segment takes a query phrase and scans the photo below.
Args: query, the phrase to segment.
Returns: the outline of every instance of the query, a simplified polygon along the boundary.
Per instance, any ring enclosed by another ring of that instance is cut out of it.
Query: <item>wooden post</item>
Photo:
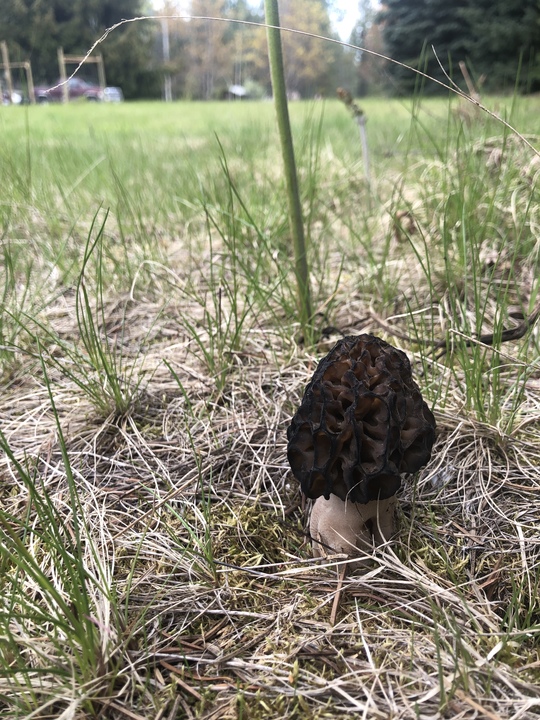
[[[62,82],[62,103],[69,103],[69,91],[68,86],[66,81],[67,79],[65,65],[65,61],[63,49],[62,47],[59,47],[57,51],[61,84]]]
[[[13,91],[13,87],[10,64],[9,61],[9,55],[6,41],[2,41],[0,44],[1,46],[1,50],[3,67],[7,84],[10,104],[12,101]]]
[[[103,90],[106,86],[106,81],[104,63],[102,55],[100,54],[91,57],[70,55],[65,55],[62,48],[58,48],[58,56],[60,71],[61,81],[64,82],[67,76],[66,69],[66,64],[78,64],[79,66],[85,63],[97,63],[98,81],[100,89]],[[67,102],[68,98],[68,90],[67,85],[63,85],[64,102]]]
[[[102,91],[106,87],[106,83],[104,65],[102,54],[98,54],[96,59],[97,61],[98,77],[99,81],[99,85]]]
[[[24,65],[27,81],[27,87],[30,104],[35,104],[36,102],[34,88],[33,77],[31,65],[30,61],[25,61]]]
[[[17,62],[12,63],[8,62],[6,64],[5,59],[9,60],[7,49],[5,53],[2,46],[2,53],[3,61],[0,65],[0,69],[8,68],[10,77],[11,79],[11,69],[16,68],[23,68],[26,74],[28,97],[30,103],[35,104],[35,97],[33,79],[31,64],[29,61]],[[13,92],[13,84],[11,81],[11,92]]]
[[[460,61],[459,66],[463,76],[469,92],[469,94],[475,101],[480,101],[480,94],[475,87],[473,83],[465,63],[466,62]]]

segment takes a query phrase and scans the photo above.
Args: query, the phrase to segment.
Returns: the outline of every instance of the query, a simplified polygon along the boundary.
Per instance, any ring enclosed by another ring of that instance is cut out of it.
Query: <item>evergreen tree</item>
[[[484,75],[485,88],[495,91],[517,85],[520,89],[528,91],[540,89],[540,3],[536,0],[475,0],[462,10],[461,15],[473,32],[466,38],[465,45],[468,59],[476,76]]]
[[[459,12],[468,4],[468,0],[454,0],[450,3],[446,0],[386,0],[384,7],[378,18],[382,24],[384,44],[389,57],[423,72],[446,83],[445,71],[458,81],[455,71],[460,61],[466,59],[466,39],[468,30],[464,25],[464,21]],[[417,74],[391,62],[387,69],[398,91],[412,92],[419,81]],[[427,91],[437,91],[438,86],[429,82],[426,86]]]
[[[421,70],[446,83],[445,70],[459,86],[464,83],[458,68],[459,61],[466,61],[477,77],[484,76],[488,90],[501,91],[514,85],[521,62],[520,88],[525,89],[537,89],[540,85],[540,71],[537,60],[540,49],[540,3],[536,0],[454,0],[450,3],[446,0],[386,0],[378,19],[381,24],[387,54],[393,59]],[[398,91],[411,92],[418,82],[418,76],[405,68],[389,63],[388,70]],[[432,83],[425,83],[426,91],[437,91],[441,88]]]

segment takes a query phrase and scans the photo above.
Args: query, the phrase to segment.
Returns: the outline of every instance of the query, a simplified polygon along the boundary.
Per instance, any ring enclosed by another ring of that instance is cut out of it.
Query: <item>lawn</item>
[[[540,352],[535,318],[539,307],[540,167],[539,99],[490,98],[486,104],[522,134],[460,99],[365,100],[371,178],[365,177],[358,127],[339,101],[291,104],[315,312],[313,345],[306,343],[298,319],[294,268],[273,104],[244,102],[0,107],[0,380],[0,640],[0,713],[7,718],[153,718],[334,718],[345,713],[367,718],[540,718],[540,540],[538,512],[540,485]],[[399,497],[399,530],[389,545],[374,551],[368,569],[347,574],[332,623],[338,564],[314,562],[305,526],[306,508],[286,461],[286,428],[318,361],[343,334],[376,334],[408,353],[416,379],[437,420],[437,438],[430,464],[404,481]]]

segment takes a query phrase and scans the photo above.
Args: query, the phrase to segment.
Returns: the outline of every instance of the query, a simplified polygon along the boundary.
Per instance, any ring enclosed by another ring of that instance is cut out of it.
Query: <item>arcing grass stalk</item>
[[[289,211],[289,220],[294,249],[296,278],[297,277],[300,320],[307,341],[311,336],[311,324],[313,315],[309,279],[309,270],[306,253],[306,247],[294,152],[287,102],[282,53],[278,0],[265,0],[265,14],[267,26],[268,52],[271,78],[286,181]]]

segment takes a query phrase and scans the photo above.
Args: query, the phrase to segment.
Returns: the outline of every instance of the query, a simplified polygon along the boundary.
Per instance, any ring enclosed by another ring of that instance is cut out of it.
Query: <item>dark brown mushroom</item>
[[[377,542],[388,539],[393,525],[394,496],[401,484],[401,474],[415,472],[428,462],[435,436],[435,420],[412,377],[410,362],[405,354],[379,338],[366,334],[342,338],[319,364],[305,391],[302,402],[288,429],[288,459],[294,475],[300,482],[303,493],[309,498],[316,500],[311,519],[311,537],[336,551],[351,554],[365,546],[367,539],[372,535]],[[313,548],[316,555],[322,554],[316,541]]]

